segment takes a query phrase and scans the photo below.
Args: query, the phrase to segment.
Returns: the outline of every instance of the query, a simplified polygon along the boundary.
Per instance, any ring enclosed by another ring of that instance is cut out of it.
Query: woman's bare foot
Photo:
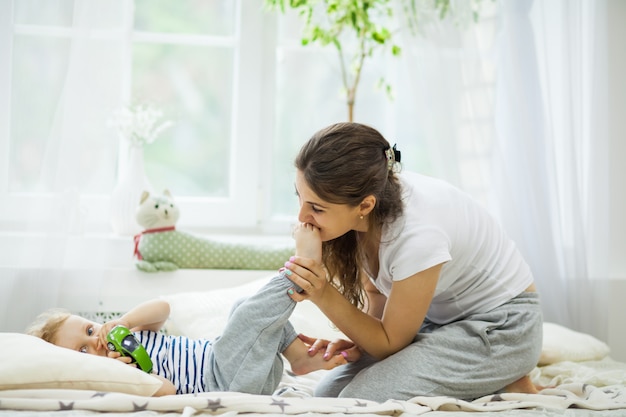
[[[322,261],[322,244],[319,229],[308,223],[300,223],[293,229],[293,236],[295,240],[295,245],[296,249],[295,252],[296,256],[313,259],[314,260],[320,262]]]
[[[508,393],[523,393],[534,394],[538,393],[538,389],[536,387],[532,382],[529,376],[527,375],[510,384],[505,387],[504,391]]]
[[[303,343],[300,339],[295,339],[287,348],[284,352],[282,352],[285,357],[290,363],[292,372],[297,375],[302,375],[319,370],[329,370],[347,363],[346,357],[338,353],[329,359],[324,359],[323,354],[323,350],[312,356],[310,356],[308,352],[308,346]]]

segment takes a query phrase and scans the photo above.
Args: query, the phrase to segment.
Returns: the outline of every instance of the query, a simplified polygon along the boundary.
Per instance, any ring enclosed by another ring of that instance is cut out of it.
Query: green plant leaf
[[[393,20],[395,2],[400,1],[405,22],[413,34],[417,34],[418,16],[421,12],[416,0],[287,0],[264,0],[270,10],[280,10],[283,14],[287,5],[297,12],[304,23],[304,27],[301,38],[301,44],[305,46],[314,43],[324,46],[331,44],[337,49],[342,76],[342,90],[346,92],[347,105],[351,108],[357,90],[361,72],[365,64],[365,59],[371,57],[376,49],[390,46],[389,50],[392,56],[401,56],[401,48],[393,42],[395,20]],[[438,15],[443,20],[451,10],[451,0],[432,0],[431,7]],[[473,9],[474,17],[477,21],[481,0],[469,0],[474,2]],[[387,96],[392,98],[393,92],[391,86],[381,79]]]

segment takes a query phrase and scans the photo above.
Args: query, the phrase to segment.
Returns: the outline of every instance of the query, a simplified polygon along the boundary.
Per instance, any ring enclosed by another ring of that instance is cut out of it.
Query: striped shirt
[[[206,392],[206,385],[204,375],[206,364],[211,347],[211,341],[206,339],[192,339],[182,336],[174,336],[152,331],[142,331],[133,333],[147,351],[153,363],[153,372],[171,381],[176,388],[176,394],[182,394]]]

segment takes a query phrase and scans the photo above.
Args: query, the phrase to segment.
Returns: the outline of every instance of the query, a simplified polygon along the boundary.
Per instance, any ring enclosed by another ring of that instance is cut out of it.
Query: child
[[[283,374],[283,363],[281,354],[288,360],[294,373],[300,375],[320,369],[329,369],[347,363],[348,353],[336,354],[330,361],[324,359],[322,353],[312,356],[308,352],[309,346],[301,341],[288,319],[297,304],[286,293],[293,291],[294,284],[281,271],[255,294],[234,306],[223,334],[214,340],[201,339],[192,340],[183,336],[170,336],[159,332],[169,315],[169,303],[157,299],[140,304],[119,318],[101,325],[65,311],[51,310],[40,315],[26,332],[59,346],[85,353],[111,357],[130,364],[131,358],[122,356],[117,352],[108,352],[106,335],[116,324],[130,328],[153,360],[153,375],[164,383],[155,396],[213,391],[233,391],[254,394],[272,394],[277,387]],[[302,232],[305,226],[299,226],[293,231],[296,242],[296,253],[311,258],[321,258],[319,245],[309,245]],[[350,351],[350,359],[357,360],[358,351]]]

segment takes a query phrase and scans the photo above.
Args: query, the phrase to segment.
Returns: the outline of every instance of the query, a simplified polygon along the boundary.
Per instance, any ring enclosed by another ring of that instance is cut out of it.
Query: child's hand
[[[121,325],[127,327],[129,326],[124,322],[118,319],[104,323],[101,327],[98,336],[100,344],[106,347],[108,343],[107,338],[108,333],[117,325]]]
[[[108,357],[114,359],[118,360],[124,363],[137,368],[137,364],[132,362],[133,359],[129,356],[122,356],[121,352],[113,351],[109,351],[107,354]]]

